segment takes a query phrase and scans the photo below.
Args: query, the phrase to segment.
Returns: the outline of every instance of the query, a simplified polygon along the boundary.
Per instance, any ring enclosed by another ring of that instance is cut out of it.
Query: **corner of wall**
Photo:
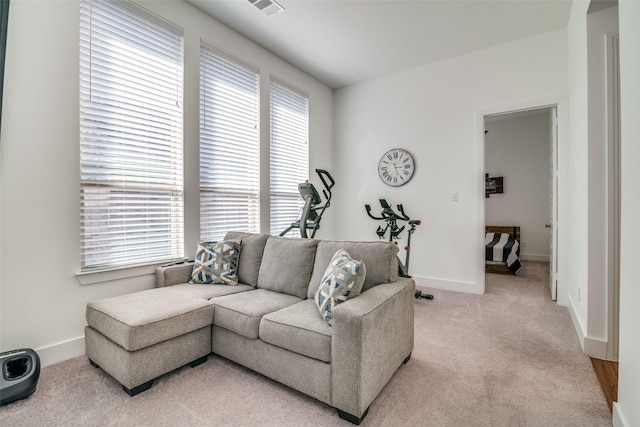
[[[613,402],[613,416],[612,421],[613,427],[628,427],[630,426],[627,422],[625,417],[622,411],[621,405],[617,402]]]
[[[576,309],[571,299],[568,308],[572,321],[573,325],[578,337],[580,345],[584,353],[591,357],[606,360],[608,359],[607,353],[608,341],[590,337],[585,333],[585,329],[581,323],[576,313]]]
[[[580,346],[584,352],[585,349],[585,330],[582,325],[578,316],[573,300],[569,297],[567,307],[570,314],[573,325],[578,337]]]
[[[44,367],[58,363],[68,359],[78,357],[85,354],[85,340],[83,336],[77,338],[55,344],[37,349],[36,350],[40,359],[42,367]]]
[[[604,340],[592,338],[588,336],[584,338],[584,343],[583,348],[585,353],[591,357],[600,359],[607,360],[607,353],[608,341]]]

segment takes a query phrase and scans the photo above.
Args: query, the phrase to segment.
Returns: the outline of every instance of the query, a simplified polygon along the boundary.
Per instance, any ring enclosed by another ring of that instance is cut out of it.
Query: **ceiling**
[[[191,4],[247,37],[332,88],[339,88],[380,76],[390,74],[538,34],[566,27],[572,0],[315,0],[276,0],[285,10],[278,14],[268,17],[247,0],[186,0]]]

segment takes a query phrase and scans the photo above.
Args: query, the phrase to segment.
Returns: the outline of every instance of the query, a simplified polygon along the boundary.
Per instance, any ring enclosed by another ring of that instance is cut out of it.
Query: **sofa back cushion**
[[[295,239],[270,236],[266,243],[258,277],[258,287],[299,297],[303,299],[307,297],[308,286],[314,264],[317,241],[313,239]],[[324,267],[326,268],[333,252]]]
[[[256,287],[258,282],[258,277],[264,250],[269,235],[265,234],[260,234],[231,231],[226,234],[225,240],[241,240],[242,242],[238,264],[238,279],[240,283]]]
[[[353,259],[362,260],[366,266],[366,275],[362,289],[363,292],[372,287],[382,283],[388,283],[397,281],[398,275],[398,269],[397,258],[398,248],[395,244],[388,242],[360,242],[340,241],[320,240],[318,242],[313,270],[307,291],[307,298],[314,298],[315,293],[322,280],[325,271],[336,251],[340,249],[346,250]]]

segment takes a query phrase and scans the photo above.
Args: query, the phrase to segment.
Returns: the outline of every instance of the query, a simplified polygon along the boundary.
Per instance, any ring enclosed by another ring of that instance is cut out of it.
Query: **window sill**
[[[170,261],[164,261],[166,262],[143,265],[107,269],[90,271],[85,271],[76,273],[76,277],[81,286],[88,285],[143,276],[153,274],[158,267],[172,262]],[[181,260],[175,260],[175,262],[179,262]]]

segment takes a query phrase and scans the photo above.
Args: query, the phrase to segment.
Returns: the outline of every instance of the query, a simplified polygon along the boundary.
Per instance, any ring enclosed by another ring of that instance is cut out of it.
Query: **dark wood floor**
[[[618,381],[618,362],[604,360],[593,358],[591,358],[592,363],[597,377],[608,403],[610,411],[612,411],[613,402],[617,401]]]

